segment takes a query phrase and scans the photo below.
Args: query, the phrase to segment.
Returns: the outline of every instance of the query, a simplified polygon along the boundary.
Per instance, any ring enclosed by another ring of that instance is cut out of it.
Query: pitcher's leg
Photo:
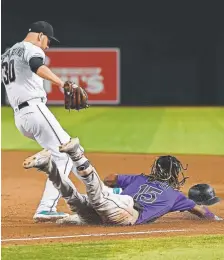
[[[70,138],[60,125],[57,120],[54,116],[43,103],[42,103],[32,106],[32,112],[16,117],[16,124],[18,129],[26,136],[30,138],[34,139],[39,143],[41,147],[51,150],[52,153],[60,173],[68,177],[69,174],[73,165],[71,159],[67,155],[59,153],[58,146]],[[51,215],[54,215],[53,218],[56,218],[56,214],[60,218],[67,215],[62,212],[56,212],[56,208],[59,198],[60,198],[58,190],[48,181],[46,183],[44,192],[40,203],[38,207],[34,216],[34,220],[41,220],[41,215],[43,215],[43,221],[48,217],[50,221]]]
[[[59,151],[68,153],[72,159],[77,171],[86,187],[87,194],[91,205],[97,212],[101,216],[105,223],[109,224],[128,225],[134,224],[138,218],[138,214],[136,210],[134,210],[133,205],[134,205],[133,200],[130,196],[122,197],[124,195],[118,195],[108,192],[100,178],[95,169],[88,160],[83,154],[82,148],[80,148],[78,137],[70,140],[67,144],[61,146]]]
[[[52,182],[48,179],[45,185],[43,194],[40,202],[33,217],[35,221],[48,221],[57,219],[57,214],[59,219],[60,218],[64,216],[64,217],[68,215],[67,214],[56,212],[56,208],[59,198],[60,198],[60,194],[57,189],[53,186]],[[35,137],[39,136],[40,129],[41,129],[40,125],[45,123],[44,121],[40,120],[35,120],[40,117],[39,111],[34,107],[31,112],[23,115],[16,114],[15,117],[15,122],[16,126],[18,129],[24,136],[34,140],[38,142],[37,138]],[[42,147],[43,147],[41,143],[39,142]]]
[[[48,179],[47,179],[44,190],[42,197],[42,198],[38,207],[37,213],[38,212],[46,212],[44,211],[56,212],[56,208],[58,201],[60,197],[60,194],[58,190],[56,189],[55,188],[52,182]]]
[[[60,174],[64,175],[64,176],[68,177],[72,167],[72,163],[69,157],[65,155],[62,156],[59,152],[58,147],[63,141],[69,140],[69,136],[60,125],[57,120],[54,116],[44,104],[38,104],[36,109],[38,114],[38,122],[33,130],[36,141],[44,148],[50,150],[59,170]],[[37,211],[38,214],[44,210],[42,209],[49,207],[47,211],[52,211],[56,212],[56,207],[60,196],[58,191],[52,184],[48,184],[48,181],[47,181],[40,205],[38,206]],[[64,214],[59,212],[59,215]],[[53,196],[55,198],[52,200]],[[52,205],[49,203],[52,202]]]

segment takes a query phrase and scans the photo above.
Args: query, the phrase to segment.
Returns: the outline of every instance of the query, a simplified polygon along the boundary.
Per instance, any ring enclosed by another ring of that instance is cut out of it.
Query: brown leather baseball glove
[[[85,90],[74,83],[69,81],[66,81],[64,85],[64,93],[65,109],[70,110],[78,110],[86,108],[90,107],[89,106],[87,102],[88,102],[88,96]]]

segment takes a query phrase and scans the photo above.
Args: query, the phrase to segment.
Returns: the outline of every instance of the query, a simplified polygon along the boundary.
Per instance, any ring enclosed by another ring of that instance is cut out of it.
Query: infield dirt
[[[206,234],[224,234],[224,221],[214,222],[206,221],[202,221],[192,216],[188,213],[171,213],[151,224],[138,226],[126,227],[83,226],[59,226],[54,223],[34,223],[32,218],[43,192],[46,178],[45,174],[34,169],[27,171],[22,168],[22,163],[25,158],[33,154],[33,152],[7,151],[2,151],[2,239],[38,237],[64,236],[84,234],[96,234],[161,230],[165,233],[139,234],[135,236],[141,237],[156,236],[191,235]],[[199,183],[207,183],[213,186],[218,196],[224,199],[224,181],[223,174],[224,156],[180,155],[176,155],[183,163],[189,165],[187,175],[190,177],[183,189],[183,193],[187,194],[189,188],[193,185]],[[95,167],[102,178],[111,173],[125,173],[129,174],[136,173],[148,172],[154,160],[156,155],[125,154],[89,153],[87,156]],[[16,241],[3,242],[2,245],[35,243],[49,243],[63,241],[73,241],[109,239],[125,239],[133,238],[133,235],[118,236],[96,237],[89,237],[47,240]],[[219,203],[209,208],[220,217],[224,217],[224,200]],[[85,192],[84,186],[71,172],[70,177],[74,182],[80,192]],[[59,211],[70,212],[62,198],[58,206]],[[177,230],[186,230],[186,231],[167,233],[166,230]]]

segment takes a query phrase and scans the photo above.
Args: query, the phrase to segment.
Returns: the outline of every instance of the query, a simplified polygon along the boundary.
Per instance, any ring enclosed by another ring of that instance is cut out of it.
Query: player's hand
[[[65,89],[69,90],[70,89],[78,87],[80,87],[74,83],[70,81],[65,81],[67,82],[64,82],[62,87]]]
[[[223,218],[219,217],[215,215],[214,220],[219,221],[223,221]]]

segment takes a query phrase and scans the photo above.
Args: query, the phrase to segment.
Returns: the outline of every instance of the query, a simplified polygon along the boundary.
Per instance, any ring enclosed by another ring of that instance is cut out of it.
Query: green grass
[[[34,260],[43,259],[54,260],[58,259],[63,260],[76,260],[74,259],[85,260],[93,259],[100,260],[126,260],[124,259],[133,260],[147,260],[151,259],[156,260],[178,260],[176,259],[184,260],[188,260],[192,259],[197,260],[201,259],[206,260],[224,259],[224,236],[218,235],[214,236],[183,237],[158,238],[136,239],[110,241],[92,242],[66,243],[46,245],[20,246],[14,246],[2,247],[2,260]]]
[[[52,111],[63,127],[71,136],[79,136],[83,145],[87,151],[121,152],[136,153],[165,153],[188,154],[207,154],[224,155],[224,108],[149,108],[123,107],[92,107],[88,110],[77,112],[75,111],[69,112],[60,107],[51,107]],[[39,146],[35,142],[24,137],[19,133],[14,124],[12,108],[2,107],[2,149],[13,149],[24,150],[39,149]]]

